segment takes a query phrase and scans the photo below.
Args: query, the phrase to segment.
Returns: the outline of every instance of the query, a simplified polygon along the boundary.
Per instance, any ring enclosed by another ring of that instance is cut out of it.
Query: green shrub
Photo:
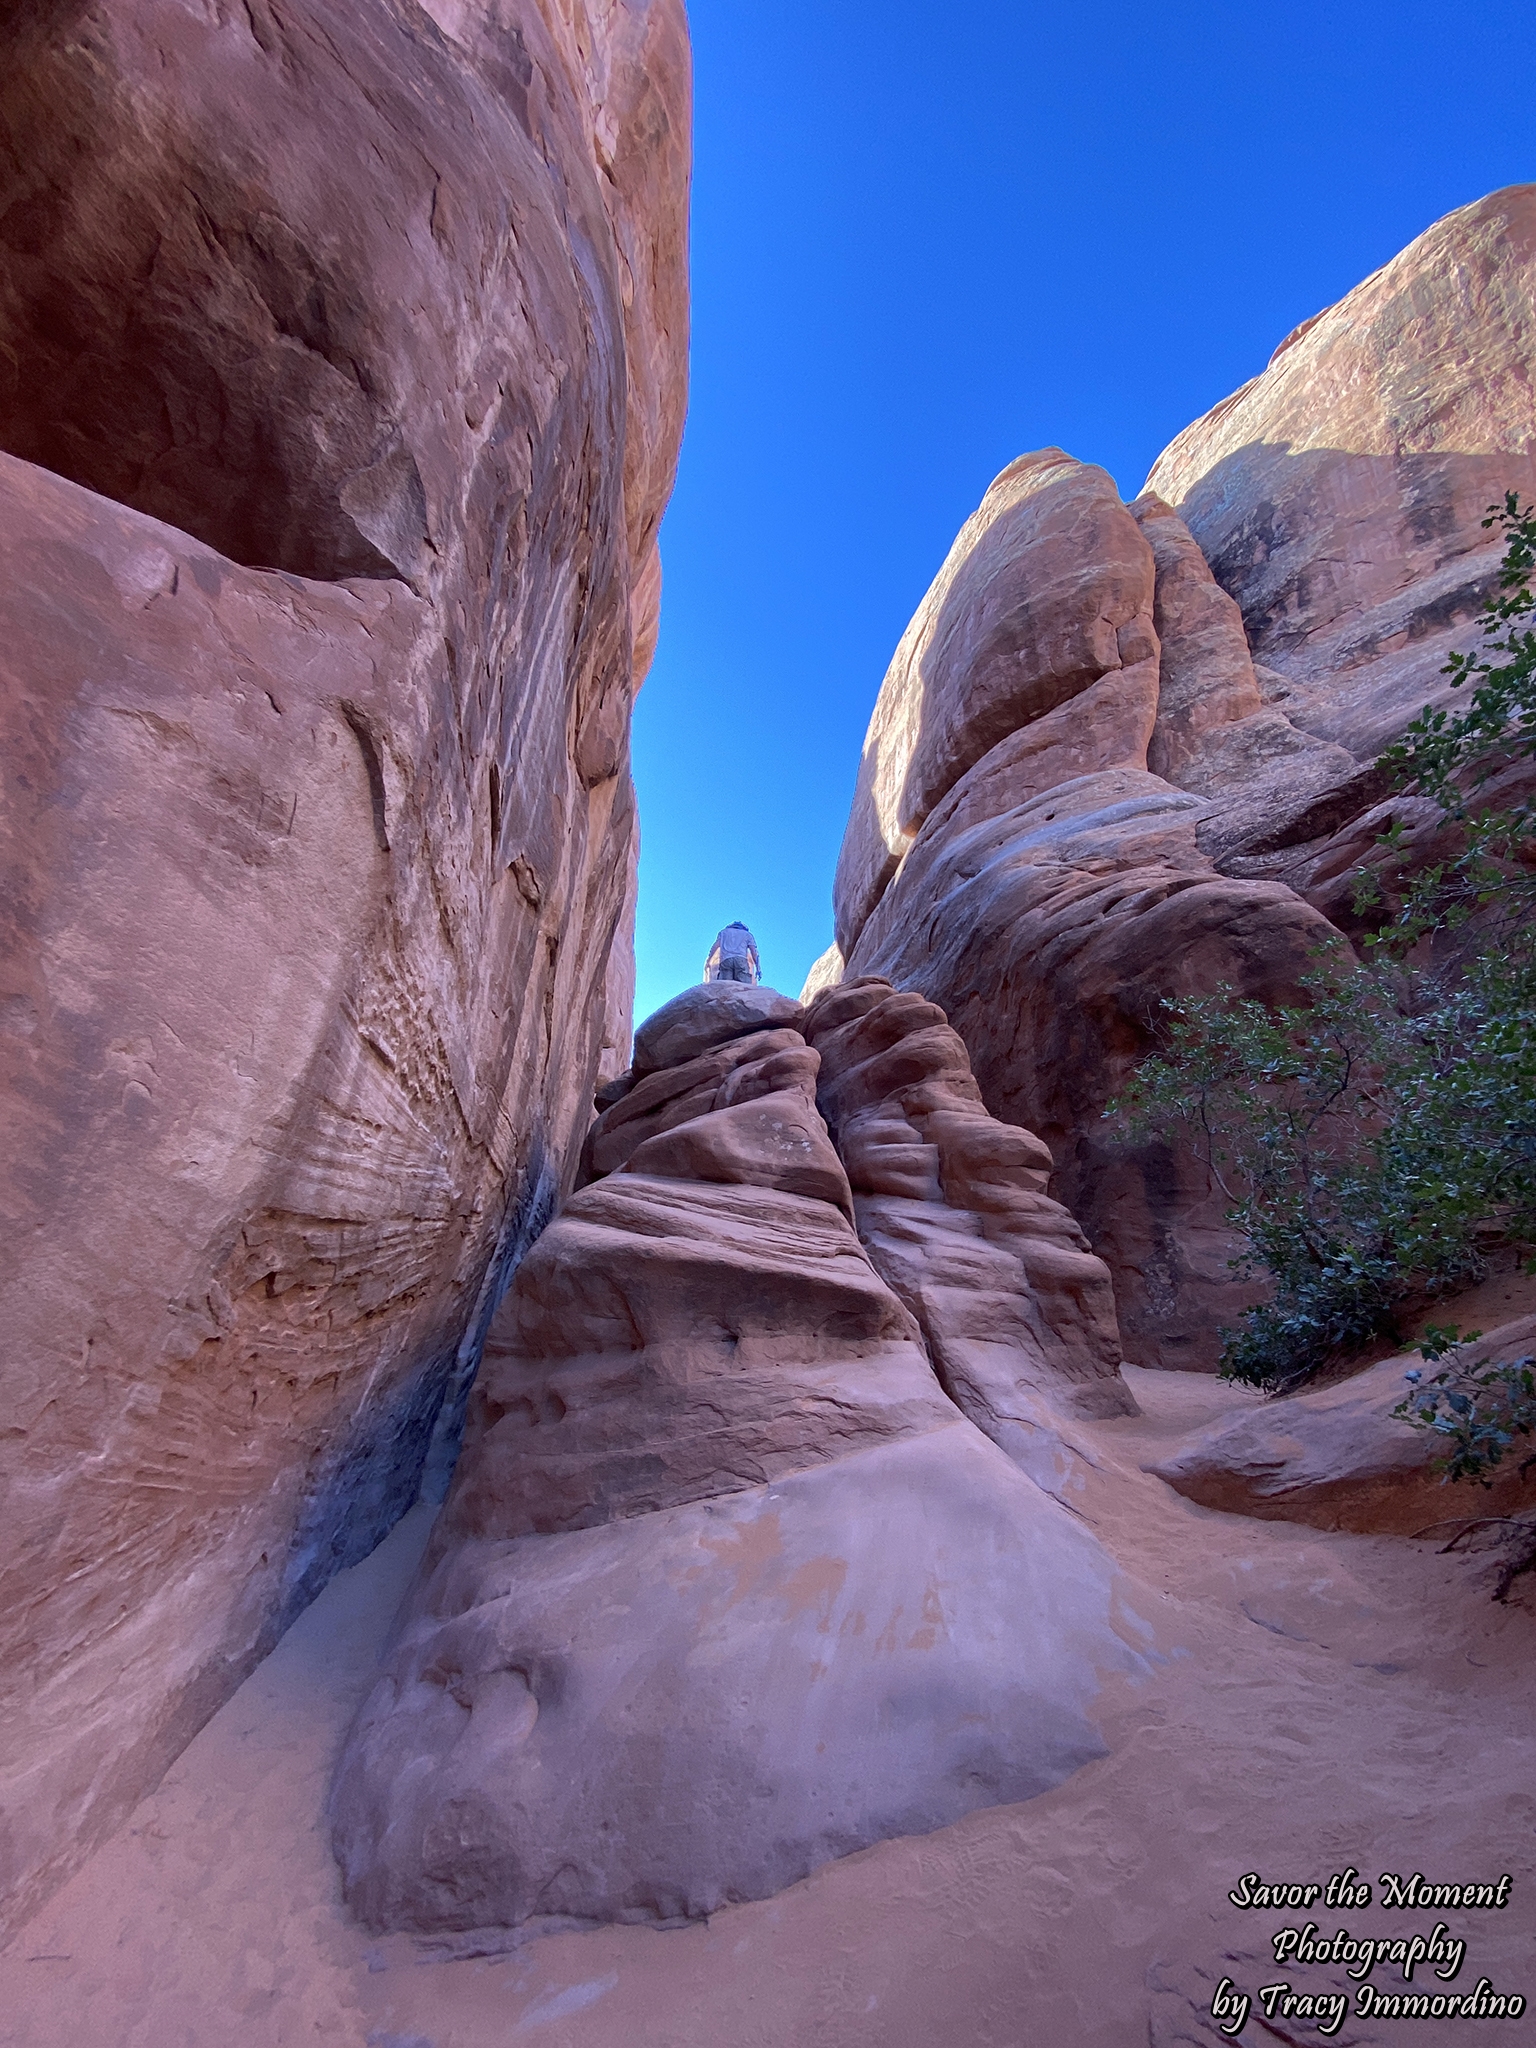
[[[1393,1414],[1445,1439],[1444,1476],[1450,1480],[1470,1480],[1491,1486],[1489,1475],[1514,1448],[1519,1438],[1536,1435],[1536,1357],[1526,1356],[1505,1363],[1453,1364],[1426,1379],[1419,1369],[1405,1375],[1413,1390]],[[1535,1449],[1520,1462],[1521,1477],[1536,1463]],[[1429,1356],[1432,1346],[1422,1347]]]

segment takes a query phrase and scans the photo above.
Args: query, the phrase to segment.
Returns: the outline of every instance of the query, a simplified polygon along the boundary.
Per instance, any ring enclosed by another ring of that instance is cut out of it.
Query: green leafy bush
[[[1393,1412],[1398,1416],[1445,1439],[1446,1453],[1442,1468],[1447,1479],[1492,1484],[1489,1475],[1515,1446],[1519,1438],[1536,1435],[1536,1357],[1528,1356],[1505,1362],[1470,1365],[1455,1363],[1426,1379],[1420,1370],[1407,1373],[1412,1392]],[[1536,1463],[1535,1449],[1520,1462],[1521,1476]]]

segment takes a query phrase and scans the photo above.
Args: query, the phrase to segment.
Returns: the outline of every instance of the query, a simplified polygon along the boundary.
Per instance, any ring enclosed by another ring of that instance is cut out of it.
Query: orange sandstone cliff
[[[0,941],[6,1136],[0,1152],[6,1516],[0,1655],[5,1744],[0,1886],[14,1918],[107,1833],[333,1571],[365,1554],[453,1450],[466,1375],[500,1278],[573,1175],[595,1080],[627,1057],[635,823],[626,747],[632,695],[655,641],[658,525],[673,475],[685,396],[689,53],[678,0],[214,0],[35,0],[0,24]]]
[[[1536,344],[1536,187],[1522,185],[1457,211],[1280,346],[1266,371],[1177,437],[1129,506],[1106,473],[1052,448],[1019,458],[996,480],[959,536],[896,653],[875,703],[835,883],[836,943],[812,973],[808,994],[849,974],[883,976],[940,1004],[966,1043],[986,1108],[1037,1133],[1055,1156],[1055,1191],[1112,1271],[1127,1359],[1144,1366],[1211,1367],[1221,1326],[1252,1296],[1230,1273],[1224,1201],[1197,1163],[1162,1145],[1129,1146],[1101,1115],[1146,1051],[1163,999],[1229,986],[1247,996],[1287,1000],[1324,940],[1356,933],[1353,880],[1390,819],[1423,836],[1435,825],[1422,800],[1392,799],[1374,762],[1425,704],[1446,692],[1446,654],[1472,644],[1502,548],[1480,523],[1491,501],[1536,491],[1536,409],[1529,369]]]

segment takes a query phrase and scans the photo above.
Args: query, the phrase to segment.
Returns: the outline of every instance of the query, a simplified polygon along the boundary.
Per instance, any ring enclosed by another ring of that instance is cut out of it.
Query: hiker
[[[707,959],[703,977],[705,982],[731,981],[755,985],[760,980],[760,964],[757,946],[748,928],[736,920],[720,932]]]

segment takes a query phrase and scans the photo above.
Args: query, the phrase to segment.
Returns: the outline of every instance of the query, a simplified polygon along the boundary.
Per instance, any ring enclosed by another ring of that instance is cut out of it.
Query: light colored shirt
[[[719,933],[705,965],[704,979],[708,982],[728,980],[756,984],[760,977],[760,960],[755,941],[747,927],[737,921],[726,927]]]

